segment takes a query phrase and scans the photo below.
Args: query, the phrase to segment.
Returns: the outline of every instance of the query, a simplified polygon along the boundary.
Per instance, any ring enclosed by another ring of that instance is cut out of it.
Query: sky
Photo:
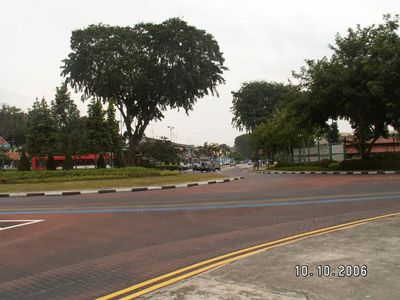
[[[171,132],[168,126],[173,127],[172,134],[174,142],[199,145],[205,142],[225,143],[232,146],[235,137],[243,133],[233,128],[231,124],[232,91],[237,91],[243,82],[255,80],[286,82],[291,78],[292,70],[299,70],[305,59],[318,59],[330,54],[328,45],[334,42],[336,33],[345,34],[348,27],[354,27],[358,24],[365,26],[381,22],[384,13],[398,14],[400,10],[400,1],[343,0],[333,1],[270,1],[204,0],[200,1],[188,0],[148,0],[144,1],[104,0],[34,0],[1,0],[0,17],[0,103],[5,103],[19,107],[26,111],[30,108],[36,97],[50,100],[54,99],[55,89],[64,80],[60,75],[62,60],[68,56],[70,39],[72,30],[100,23],[112,25],[132,26],[140,22],[160,23],[169,18],[180,17],[190,24],[213,35],[225,56],[225,65],[230,69],[223,74],[227,84],[218,86],[219,97],[208,96],[200,99],[188,116],[182,111],[166,111],[164,120],[151,123],[145,134],[150,137],[170,136]],[[72,97],[76,102],[82,114],[86,114],[87,103],[81,103],[79,95],[72,93]],[[350,132],[350,126],[345,122],[339,122],[340,132]]]

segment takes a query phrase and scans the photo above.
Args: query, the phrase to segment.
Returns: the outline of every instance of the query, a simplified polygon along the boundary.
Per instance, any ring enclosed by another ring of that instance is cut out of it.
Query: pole
[[[174,128],[173,126],[166,126],[169,128],[170,132],[170,140],[172,144],[172,132]]]

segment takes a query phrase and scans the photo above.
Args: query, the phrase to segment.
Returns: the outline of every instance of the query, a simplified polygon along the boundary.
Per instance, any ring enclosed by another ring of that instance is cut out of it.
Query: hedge
[[[356,159],[349,160],[345,160],[339,163],[339,169],[342,170],[400,170],[400,159],[393,159],[376,157],[371,159],[366,160]]]
[[[165,171],[158,169],[152,169],[140,167],[128,167],[130,168],[96,169],[81,169],[67,170],[45,171],[6,171],[0,173],[0,183],[26,183],[49,182],[77,181],[86,180],[94,180],[115,179],[128,178],[175,175],[179,173],[175,171]]]
[[[279,163],[274,167],[279,168],[285,168],[290,167],[288,168],[297,167],[306,167],[310,166],[311,167],[328,168],[331,163],[335,161],[333,161],[328,159],[323,159],[319,161],[308,162],[300,163]]]

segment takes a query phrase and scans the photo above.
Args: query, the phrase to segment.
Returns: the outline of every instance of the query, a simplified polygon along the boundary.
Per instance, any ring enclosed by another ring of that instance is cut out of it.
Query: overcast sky
[[[316,59],[329,54],[328,44],[333,42],[336,32],[344,33],[348,27],[353,27],[357,24],[364,26],[380,22],[384,13],[398,14],[400,10],[400,1],[389,0],[381,1],[269,1],[171,0],[167,1],[157,0],[128,1],[116,0],[69,1],[43,0],[2,0],[0,14],[0,34],[1,38],[0,57],[0,102],[17,106],[25,110],[31,107],[35,97],[44,97],[48,100],[53,99],[56,87],[64,80],[60,77],[61,60],[67,57],[70,50],[69,43],[72,30],[85,27],[93,23],[101,23],[113,25],[133,25],[139,22],[153,22],[158,23],[172,17],[180,17],[189,23],[212,34],[218,42],[226,60],[226,66],[230,69],[224,75],[227,84],[218,87],[219,97],[206,97],[200,100],[188,117],[184,112],[169,111],[162,122],[152,123],[146,132],[149,137],[170,136],[168,126],[173,126],[174,141],[199,145],[206,141],[233,144],[234,138],[241,133],[232,128],[230,108],[232,104],[231,92],[239,89],[242,82],[254,80],[263,80],[285,82],[290,78],[292,70],[298,70],[304,63],[304,59]],[[86,103],[81,103],[77,94],[73,96],[82,113],[86,115]],[[349,131],[349,126],[341,122],[340,131]]]

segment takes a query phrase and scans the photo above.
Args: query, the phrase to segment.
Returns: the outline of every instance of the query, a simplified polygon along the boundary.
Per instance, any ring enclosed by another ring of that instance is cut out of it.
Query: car
[[[206,172],[211,172],[220,171],[220,165],[217,163],[216,163],[209,161],[202,161],[200,165],[196,169],[192,169],[195,171]]]

